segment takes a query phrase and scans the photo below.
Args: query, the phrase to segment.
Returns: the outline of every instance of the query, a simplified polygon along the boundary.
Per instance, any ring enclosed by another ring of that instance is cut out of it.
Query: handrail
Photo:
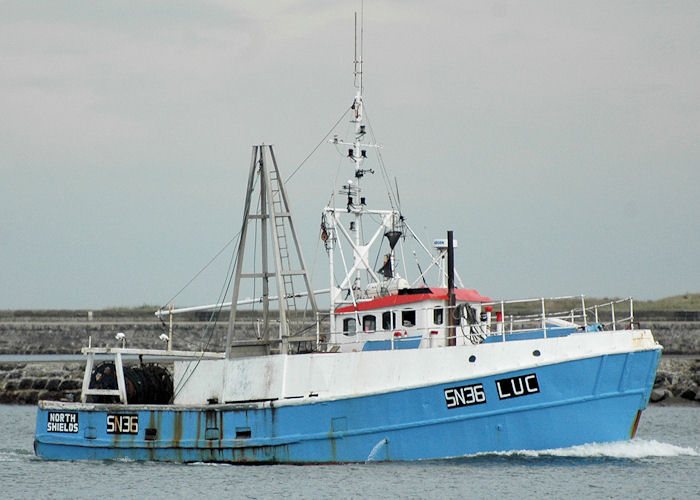
[[[548,332],[576,327],[582,329],[588,329],[590,318],[589,314],[593,313],[593,324],[607,325],[615,331],[620,323],[633,323],[633,298],[629,298],[613,300],[600,304],[586,305],[583,295],[568,296],[545,298],[520,299],[482,303],[481,306],[500,305],[501,321],[495,321],[492,315],[486,323],[478,322],[474,325],[462,325],[448,326],[444,324],[424,327],[415,326],[409,327],[411,332],[422,337],[421,342],[428,340],[424,335],[428,331],[438,329],[451,329],[455,330],[455,335],[447,335],[441,339],[459,338],[458,328],[464,329],[473,326],[483,326],[488,335],[501,335],[505,338],[505,334],[535,331],[542,331],[546,339]],[[409,329],[397,325],[394,329],[386,330],[376,330],[370,333],[361,331],[349,333],[348,338],[359,334],[363,339],[334,343],[324,342],[328,345],[361,345],[373,339],[367,337],[376,333],[385,333],[392,331]],[[521,304],[530,302],[534,303],[539,302],[541,306],[541,311],[537,313],[517,313],[506,315],[505,308],[506,304]],[[564,300],[581,299],[581,304],[576,307],[551,312],[547,312],[547,302],[550,310],[556,305],[550,303]],[[615,304],[629,303],[629,315],[624,316],[616,315]],[[611,311],[611,321],[601,321],[600,312],[609,307]],[[395,309],[397,311],[404,309],[412,309],[417,312],[436,309],[434,306],[420,308],[403,306]],[[562,325],[552,324],[551,319],[566,320],[571,325]],[[328,330],[328,334],[343,334],[348,332]],[[444,310],[449,310],[449,306],[442,306]]]
[[[583,294],[567,296],[544,298],[545,297],[496,301],[481,303],[481,313],[485,314],[485,306],[498,306],[492,308],[484,322],[479,318],[471,325],[464,319],[456,326],[447,326],[443,320],[443,324],[405,327],[399,324],[388,330],[377,329],[370,333],[361,331],[347,332],[329,329],[321,330],[322,314],[318,315],[308,333],[279,340],[295,344],[311,342],[318,350],[325,350],[329,346],[340,345],[345,346],[356,345],[360,346],[370,340],[391,340],[393,348],[394,337],[386,334],[397,331],[409,332],[409,336],[421,336],[421,342],[432,341],[428,331],[440,330],[444,333],[439,336],[440,341],[457,338],[479,335],[483,336],[501,335],[505,338],[506,334],[541,330],[545,337],[558,330],[575,327],[587,330],[590,323],[603,325],[608,329],[616,330],[621,323],[634,323],[633,298],[618,299],[596,304],[586,304]],[[451,308],[445,304],[420,307],[414,307],[418,304],[405,304],[391,309],[397,313],[403,310],[413,310],[418,314],[442,308],[445,319]],[[528,303],[537,304],[539,311],[521,312],[508,310],[509,305]],[[629,315],[621,314],[619,304],[629,303]],[[331,342],[331,336],[338,336],[349,333],[341,342]],[[359,314],[379,314],[376,312],[367,311]],[[603,318],[609,308],[611,317]],[[472,331],[473,326],[478,327],[479,333]],[[571,304],[572,300],[580,300],[579,304]],[[462,308],[465,304],[457,304],[454,308]],[[270,339],[272,345],[279,339]],[[447,334],[451,328],[455,334]],[[378,320],[377,327],[382,324]]]

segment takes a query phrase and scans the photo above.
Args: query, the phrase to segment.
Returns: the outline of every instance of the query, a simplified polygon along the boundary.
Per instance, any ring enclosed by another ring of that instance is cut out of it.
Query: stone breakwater
[[[156,320],[131,320],[127,319],[115,321],[67,321],[53,320],[33,321],[28,319],[0,322],[0,355],[75,355],[81,353],[81,349],[89,344],[94,347],[117,347],[122,344],[114,338],[120,331],[126,335],[126,346],[153,349],[165,349],[167,344],[159,338],[162,333],[170,334],[168,327]],[[40,399],[49,400],[79,401],[84,373],[85,362],[20,362],[0,362],[0,404],[35,404]],[[213,324],[201,321],[187,321],[174,324],[172,350],[224,351],[227,324],[224,320]],[[238,330],[239,338],[256,338],[256,326],[252,322]],[[167,368],[172,373],[172,363],[157,363]]]
[[[81,322],[25,322],[0,322],[0,354],[80,354],[83,347],[90,345],[94,347],[116,347],[120,345],[114,336],[121,331],[126,337],[127,347],[135,347],[153,349],[164,349],[167,344],[158,337],[169,330],[157,321]],[[186,322],[177,324],[173,331],[172,350],[198,350],[203,348],[209,351],[222,351],[226,334],[226,323],[218,323],[212,327],[203,322]],[[253,337],[253,330],[251,326],[249,335]]]
[[[10,321],[0,323],[0,354],[80,354],[80,349],[90,342],[93,347],[117,347],[116,332],[125,332],[128,346],[162,349],[166,346],[158,337],[168,330],[158,321],[69,322],[53,321]],[[657,375],[650,402],[662,404],[700,404],[700,322],[645,322],[641,326],[652,330],[656,338],[665,348]],[[47,363],[43,362],[0,363],[0,403],[34,404],[40,399],[65,400],[79,400],[83,377],[84,362]],[[173,350],[223,350],[227,324],[221,322],[212,327],[203,322],[176,323],[173,336]],[[254,337],[255,328],[251,324],[247,332],[249,337]]]
[[[0,363],[0,404],[35,404],[40,400],[71,401],[80,401],[85,362],[64,362],[60,363],[46,362],[22,362],[20,363]],[[172,374],[172,363],[158,363]]]
[[[696,355],[700,356],[700,322],[662,321],[656,322],[641,322],[641,328],[651,330],[656,341],[660,343],[664,348],[663,353],[666,355]]]
[[[650,402],[662,405],[669,404],[695,404],[700,405],[700,355],[696,356],[663,356],[658,368],[654,386],[650,398]]]
[[[84,363],[1,363],[0,368],[0,404],[36,404],[39,399],[52,400],[79,401],[84,369]]]

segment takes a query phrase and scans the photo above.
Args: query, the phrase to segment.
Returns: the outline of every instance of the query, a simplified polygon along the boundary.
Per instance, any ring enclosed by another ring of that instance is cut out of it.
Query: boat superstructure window
[[[406,310],[402,311],[402,326],[406,327],[410,327],[415,326],[416,322],[416,314],[415,310]]]
[[[395,313],[389,311],[385,311],[387,312],[382,313],[382,329],[386,331],[393,329],[395,324]]]
[[[366,332],[372,332],[376,331],[376,316],[374,315],[365,315],[362,319],[363,331]]]
[[[350,317],[352,318],[345,318],[343,321],[343,331],[344,335],[355,335],[356,331],[356,321],[354,317]]]
[[[433,311],[433,321],[435,325],[442,325],[444,320],[444,309],[441,307],[435,307]]]

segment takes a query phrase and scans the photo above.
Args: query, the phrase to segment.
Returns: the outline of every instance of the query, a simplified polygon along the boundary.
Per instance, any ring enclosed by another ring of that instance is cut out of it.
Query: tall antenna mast
[[[363,6],[360,15],[360,25],[359,29],[360,33],[359,40],[359,60],[358,57],[358,33],[357,12],[355,12],[355,40],[354,47],[355,51],[354,64],[354,74],[355,80],[354,84],[358,91],[358,95],[361,96],[363,89],[362,69],[363,61]]]
[[[366,198],[361,195],[362,189],[360,185],[365,174],[374,174],[374,169],[363,169],[363,163],[367,158],[367,149],[382,147],[376,144],[363,142],[367,132],[364,122],[363,111],[364,106],[363,99],[363,13],[363,9],[360,13],[360,25],[358,31],[358,16],[356,11],[354,18],[354,86],[356,90],[356,94],[353,100],[351,118],[350,122],[354,124],[354,138],[350,141],[344,141],[335,136],[330,142],[339,145],[349,146],[347,156],[354,168],[354,179],[349,179],[338,193],[347,196],[346,211],[355,218],[350,224],[346,236],[353,243],[355,250],[367,247],[363,241],[362,218],[366,210]],[[375,280],[380,280],[377,276],[368,266],[360,252],[356,251],[353,254],[353,271],[348,276],[355,274],[349,287],[355,297],[362,295],[361,276],[363,270],[369,270]],[[333,259],[335,222],[331,222],[325,227],[332,232],[328,246],[331,263]],[[336,285],[331,268],[331,290],[335,289]],[[331,293],[331,310],[335,307],[336,297]]]

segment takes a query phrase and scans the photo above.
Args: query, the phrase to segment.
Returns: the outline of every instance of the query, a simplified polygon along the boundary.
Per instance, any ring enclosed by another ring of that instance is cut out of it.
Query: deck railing
[[[566,296],[550,298],[540,298],[500,301],[483,304],[483,306],[491,306],[500,313],[503,323],[503,333],[511,333],[542,328],[546,330],[548,322],[555,323],[557,319],[575,324],[584,329],[593,324],[600,324],[604,329],[617,330],[619,325],[625,324],[625,328],[634,322],[634,314],[633,301],[632,297],[587,306],[583,294],[578,296]],[[510,314],[505,305],[517,305],[522,306],[526,304],[538,304],[540,311],[536,313],[521,313],[515,312]],[[620,304],[627,304],[627,314],[622,313]],[[577,307],[568,307],[575,301],[581,301]],[[550,306],[547,312],[547,302]],[[556,306],[557,310],[552,311]]]
[[[546,298],[539,298],[497,301],[482,304],[482,313],[489,305],[492,309],[488,314],[488,321],[477,321],[471,324],[464,322],[450,328],[444,324],[424,327],[414,326],[406,328],[398,325],[389,331],[406,331],[410,329],[409,338],[422,337],[422,342],[430,343],[430,335],[426,336],[425,332],[432,332],[438,329],[453,328],[454,334],[441,338],[446,339],[456,338],[462,335],[472,337],[474,343],[478,343],[486,337],[499,334],[505,340],[506,334],[542,331],[545,338],[549,335],[556,335],[557,331],[569,330],[573,328],[580,330],[599,330],[608,331],[635,326],[633,300],[628,298],[587,305],[583,295]],[[350,346],[357,345],[359,351],[367,340],[374,340],[359,332],[349,333],[348,338],[357,335],[363,337],[354,341],[349,338],[346,342],[331,344],[328,337],[316,330],[316,348],[322,350],[333,349],[334,345]],[[410,308],[416,311],[433,311],[434,307]],[[392,350],[395,343],[402,341],[405,337],[395,338],[391,335]],[[445,319],[450,309],[444,305]],[[536,304],[538,311],[533,313],[533,304]],[[311,339],[305,338],[297,342],[307,342]],[[339,330],[327,333],[347,333]],[[290,339],[292,346],[298,339]],[[385,333],[387,329],[375,331]],[[403,309],[395,309],[398,314]],[[464,307],[459,304],[456,308]]]

